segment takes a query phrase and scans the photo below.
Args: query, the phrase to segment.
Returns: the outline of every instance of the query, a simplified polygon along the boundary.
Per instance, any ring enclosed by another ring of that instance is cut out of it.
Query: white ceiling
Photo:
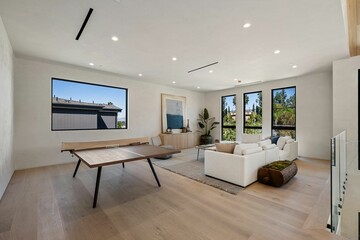
[[[14,50],[16,54],[28,55],[120,74],[135,79],[202,91],[230,88],[236,86],[235,78],[245,83],[256,81],[265,81],[292,77],[315,72],[329,71],[333,60],[349,57],[340,0],[151,0],[24,0],[20,1],[8,0],[0,0],[0,13]],[[75,38],[90,7],[95,9],[79,41]],[[219,64],[189,74],[187,71],[217,61]],[[247,22],[252,24],[250,28],[244,29],[243,24]],[[117,43],[110,39],[115,35],[120,39]],[[281,50],[280,55],[272,53],[277,49]],[[179,60],[175,62],[170,59],[175,56]],[[295,64],[299,67],[293,70],[291,64]],[[93,67],[89,66],[89,62],[96,63]]]

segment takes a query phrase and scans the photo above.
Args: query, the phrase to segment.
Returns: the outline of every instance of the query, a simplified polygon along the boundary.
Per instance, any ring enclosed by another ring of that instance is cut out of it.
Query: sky
[[[248,98],[249,96],[249,101],[247,105],[245,107],[246,110],[249,110],[250,109],[251,111],[254,103],[256,107],[259,104],[256,104],[256,99],[258,99],[258,93],[250,93],[252,94],[247,94]]]
[[[90,84],[59,80],[57,79],[53,79],[53,88],[52,94],[59,98],[70,99],[70,96],[74,100],[79,101],[80,98],[82,102],[87,102],[92,103],[93,101],[96,103],[105,103],[112,102],[116,106],[121,108],[122,112],[118,113],[118,119],[123,119],[126,115],[126,90],[118,88],[94,85]]]
[[[229,105],[230,107],[230,111],[233,112],[231,111],[236,111],[236,106],[233,105],[233,96],[230,96],[225,98],[227,108]]]

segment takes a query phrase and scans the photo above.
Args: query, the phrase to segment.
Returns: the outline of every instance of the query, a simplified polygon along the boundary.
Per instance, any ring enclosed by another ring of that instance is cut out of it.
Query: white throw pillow
[[[241,155],[242,153],[241,145],[236,145],[234,149],[233,154],[237,155]]]
[[[257,153],[262,151],[262,148],[261,147],[258,147],[254,148],[250,148],[242,150],[242,154],[245,155],[247,155]]]
[[[279,149],[279,150],[283,150],[284,146],[286,142],[286,140],[291,139],[291,137],[287,136],[285,137],[280,137],[278,140],[277,145]]]
[[[292,143],[296,141],[293,139],[288,139],[287,141],[286,139],[286,144]]]
[[[266,145],[262,146],[262,149],[265,150],[276,148],[276,145],[274,144],[268,144],[270,145]]]
[[[258,142],[259,147],[262,147],[266,145],[270,145],[271,144],[271,140],[269,139],[261,141]]]

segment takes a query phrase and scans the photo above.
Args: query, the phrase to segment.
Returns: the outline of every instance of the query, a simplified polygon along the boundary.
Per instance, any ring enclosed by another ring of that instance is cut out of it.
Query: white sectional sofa
[[[239,144],[235,146],[234,153],[227,153],[209,150],[205,150],[205,159],[204,163],[205,167],[205,175],[213,177],[245,187],[256,181],[257,181],[257,172],[259,168],[271,162],[279,160],[279,151],[278,147],[273,145],[267,149],[263,150],[263,146],[261,146],[257,143],[252,143],[250,144]]]

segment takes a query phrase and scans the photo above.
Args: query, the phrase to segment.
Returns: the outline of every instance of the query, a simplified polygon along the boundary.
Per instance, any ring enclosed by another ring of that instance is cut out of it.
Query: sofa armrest
[[[239,155],[220,152],[205,150],[205,160],[204,165],[205,174],[210,176],[236,184],[245,187],[250,184],[257,180],[257,170],[265,164],[265,152],[263,151],[247,155]]]
[[[294,160],[298,157],[298,142],[297,141],[290,143],[286,143],[283,149],[284,151],[288,152],[288,159],[286,159],[291,161]]]

